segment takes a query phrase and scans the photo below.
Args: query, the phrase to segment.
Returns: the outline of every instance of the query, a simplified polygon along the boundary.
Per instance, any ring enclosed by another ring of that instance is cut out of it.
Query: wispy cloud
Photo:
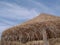
[[[6,9],[2,9],[0,12],[1,15],[4,15],[4,17],[15,18],[18,18],[19,20],[20,17],[25,18],[23,17],[27,18],[31,18],[34,14],[34,17],[37,13],[35,9],[33,9],[29,10],[23,7],[16,4],[13,4],[5,2],[3,4],[6,6],[2,6],[2,4],[0,5]],[[11,16],[12,15],[14,16]],[[17,16],[18,17],[16,17],[16,16]]]
[[[28,0],[34,2],[36,4],[40,7],[42,8],[43,12],[48,13],[59,16],[60,14],[60,0],[51,0],[53,1],[49,0],[38,0],[40,1],[36,0]]]
[[[28,8],[35,8],[37,11],[41,13],[42,12],[42,13],[50,13],[50,14],[54,14],[54,10],[52,8],[48,7],[48,6],[41,2],[38,2],[34,0],[25,0],[25,1],[23,1],[24,2],[23,5],[26,5],[26,7],[28,7]],[[19,3],[20,6],[21,1],[20,0],[16,0],[18,4]],[[27,5],[27,4],[29,4]],[[28,6],[28,5],[30,5]]]
[[[45,13],[56,14],[54,12],[56,11],[52,8],[48,6],[41,2],[39,2],[32,0],[28,0],[34,3],[37,7],[40,12],[41,14],[41,12]]]

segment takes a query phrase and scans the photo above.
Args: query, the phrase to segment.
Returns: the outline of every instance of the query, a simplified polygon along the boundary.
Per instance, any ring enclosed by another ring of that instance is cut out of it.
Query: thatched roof
[[[42,14],[38,16],[33,19],[30,20],[20,25],[15,26],[6,30],[2,33],[2,37],[1,40],[4,41],[2,40],[9,41],[19,41],[24,42],[38,40],[42,40],[43,39],[42,32],[43,34],[42,30],[46,30],[48,39],[51,38],[53,38],[60,37],[60,17],[54,16],[47,14]]]

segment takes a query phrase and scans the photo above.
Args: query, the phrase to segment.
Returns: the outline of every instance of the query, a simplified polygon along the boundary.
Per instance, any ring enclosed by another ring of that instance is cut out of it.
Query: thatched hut
[[[60,37],[60,17],[54,16],[47,14],[42,14],[38,16],[37,17],[26,22],[20,25],[15,26],[6,30],[2,33],[1,41],[3,42],[4,41],[18,41],[24,43],[29,42],[27,41],[32,41],[43,40],[43,31],[41,30],[45,30],[46,31],[47,39],[54,38],[56,38]]]

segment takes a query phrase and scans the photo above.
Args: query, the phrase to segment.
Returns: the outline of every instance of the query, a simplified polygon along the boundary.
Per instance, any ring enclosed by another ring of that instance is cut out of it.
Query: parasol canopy
[[[41,14],[33,19],[32,19],[28,21],[13,27],[5,30],[2,34],[1,39],[2,43],[4,41],[18,41],[24,43],[29,42],[27,41],[32,41],[36,40],[34,41],[43,40],[47,41],[47,39],[54,38],[59,38],[60,36],[60,17],[49,15],[51,14],[43,14],[45,13]]]

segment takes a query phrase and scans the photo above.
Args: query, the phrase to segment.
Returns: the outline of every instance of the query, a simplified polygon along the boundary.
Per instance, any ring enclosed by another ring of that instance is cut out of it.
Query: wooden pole
[[[49,42],[47,38],[47,34],[45,29],[43,29],[42,32],[43,37],[44,45],[49,45]]]

